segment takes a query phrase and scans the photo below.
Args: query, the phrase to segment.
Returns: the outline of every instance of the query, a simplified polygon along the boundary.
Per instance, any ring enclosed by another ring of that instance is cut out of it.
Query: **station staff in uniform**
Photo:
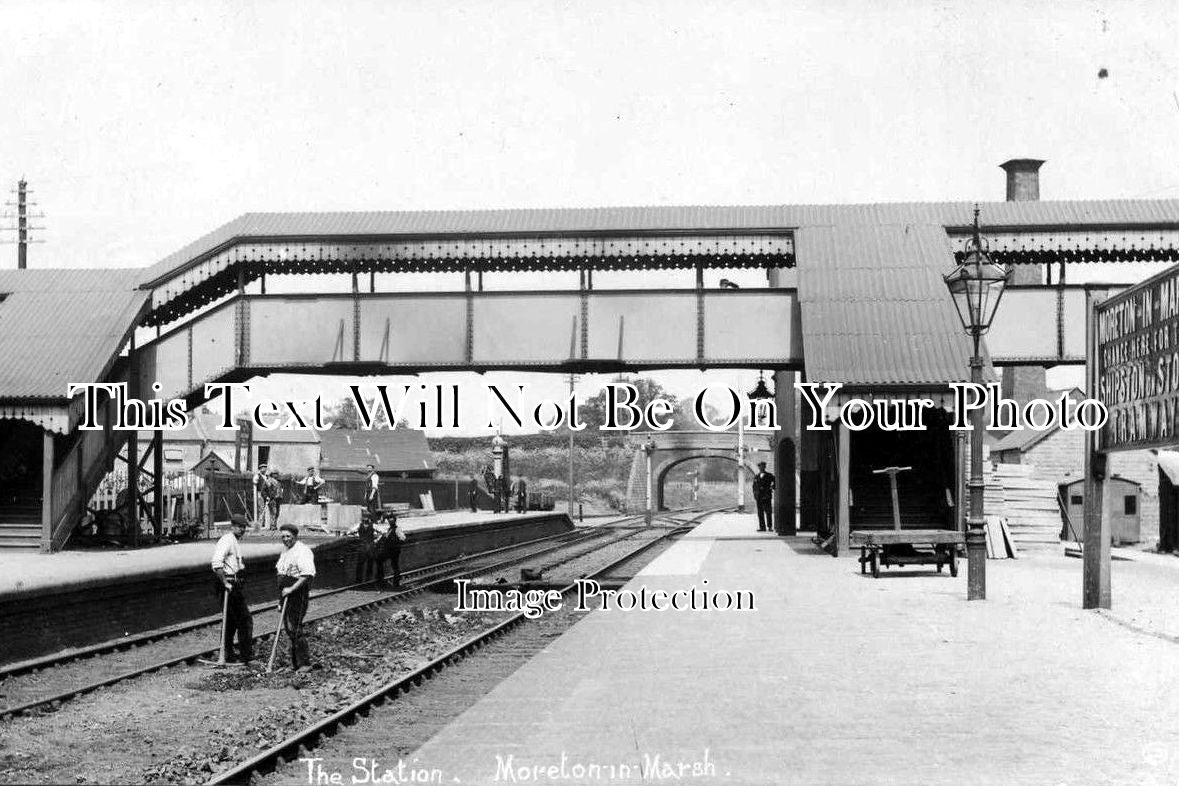
[[[375,584],[378,589],[383,589],[383,574],[379,552],[378,541],[378,536],[375,530],[373,517],[366,511],[362,511],[358,534],[360,545],[357,556],[356,584],[367,583],[370,579],[370,575],[375,576]]]
[[[303,626],[303,622],[308,609],[310,584],[316,573],[313,553],[305,543],[299,542],[299,530],[297,526],[287,523],[279,527],[284,550],[280,555],[276,566],[280,599],[286,599],[286,608],[283,624],[291,646],[291,667],[296,670],[312,668]]]
[[[252,658],[252,617],[244,596],[244,563],[240,554],[239,542],[244,536],[247,524],[245,516],[235,513],[231,518],[231,530],[220,538],[215,546],[211,566],[218,579],[218,601],[224,603],[224,593],[228,593],[225,630],[224,650],[227,662],[233,662],[233,642],[236,635],[238,648],[238,661],[248,665]]]
[[[766,462],[758,462],[758,471],[753,480],[753,490],[756,502],[759,526],[757,531],[773,531],[772,513],[773,497],[776,481],[775,476],[766,470]]]
[[[392,566],[392,589],[400,588],[401,571],[400,564],[401,547],[407,538],[404,532],[398,527],[397,516],[386,512],[383,516],[388,525],[388,531],[381,540],[378,558],[377,577],[378,583],[383,585],[383,563],[385,559],[389,560]]]

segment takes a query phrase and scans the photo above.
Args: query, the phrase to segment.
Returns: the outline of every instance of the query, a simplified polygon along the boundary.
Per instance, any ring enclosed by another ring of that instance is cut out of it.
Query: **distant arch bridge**
[[[743,463],[751,478],[759,462],[766,462],[768,470],[772,472],[774,467],[773,444],[773,432],[745,431],[741,436],[735,430],[719,432],[700,430],[687,431],[643,432],[632,434],[629,441],[635,448],[628,480],[627,495],[628,510],[648,510],[648,483],[650,487],[650,510],[666,510],[664,489],[668,473],[677,466],[691,460],[717,458],[732,462],[737,470],[739,443],[743,444]],[[650,469],[648,473],[648,453],[650,457]]]

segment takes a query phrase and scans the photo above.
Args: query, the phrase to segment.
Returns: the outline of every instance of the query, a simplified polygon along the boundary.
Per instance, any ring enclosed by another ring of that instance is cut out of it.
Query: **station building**
[[[771,370],[782,426],[773,448],[781,535],[801,529],[829,533],[837,550],[846,553],[849,530],[885,526],[891,515],[879,465],[911,466],[897,479],[904,527],[961,527],[966,442],[948,427],[949,383],[969,380],[970,344],[943,282],[973,232],[974,203],[916,203],[908,204],[673,207],[387,213],[246,214],[143,270],[0,270],[0,536],[3,545],[52,551],[63,547],[97,481],[125,448],[131,466],[159,476],[164,458],[158,433],[144,446],[137,432],[114,430],[114,405],[103,400],[97,430],[82,430],[83,402],[67,394],[70,382],[125,383],[131,398],[185,399],[191,409],[203,401],[204,384],[282,372],[350,375],[502,370],[573,373],[729,368]],[[1179,200],[1039,201],[1037,160],[1007,161],[1007,201],[978,204],[991,257],[1015,271],[985,344],[986,374],[1017,399],[1043,394],[1043,368],[1085,363],[1085,305],[1096,289],[1065,280],[1075,264],[1179,261]],[[809,431],[794,410],[794,381],[841,384],[831,403],[834,412],[850,400],[927,397],[937,403],[923,431],[854,430],[838,418],[830,431]],[[386,274],[452,274],[457,285],[448,291],[388,291],[378,286]],[[351,288],[323,293],[280,292],[280,281],[312,273],[337,273]],[[677,285],[602,287],[604,274],[657,272],[688,276]],[[532,289],[485,288],[485,276],[543,272]],[[735,268],[764,272],[765,286],[734,289],[713,282]]]

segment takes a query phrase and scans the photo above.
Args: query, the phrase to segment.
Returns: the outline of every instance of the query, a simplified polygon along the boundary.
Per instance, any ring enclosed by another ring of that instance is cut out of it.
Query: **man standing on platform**
[[[375,469],[374,465],[370,464],[366,466],[368,471],[367,480],[367,484],[365,494],[365,503],[369,512],[375,519],[379,514],[381,509],[380,492],[380,479]]]
[[[265,530],[273,525],[267,525],[268,511],[268,496],[267,491],[269,479],[267,464],[260,464],[252,479],[255,495],[255,504],[261,506],[260,511],[255,509],[255,526]]]
[[[244,536],[247,524],[245,515],[233,514],[231,518],[231,531],[219,538],[213,553],[211,566],[218,579],[218,599],[222,602],[225,615],[223,650],[226,662],[234,662],[233,651],[233,642],[236,635],[238,648],[238,662],[248,665],[252,658],[252,617],[244,596],[244,563],[240,554],[239,542]],[[227,592],[228,600],[224,600]]]
[[[512,492],[516,500],[516,511],[523,514],[527,509],[527,487],[525,479],[521,477],[513,485]]]
[[[382,515],[388,525],[388,529],[381,541],[378,557],[378,578],[382,577],[383,563],[386,558],[392,563],[392,589],[399,589],[401,576],[400,563],[401,548],[406,539],[404,532],[398,527],[397,515],[387,513]]]
[[[478,490],[478,486],[476,478],[473,475],[470,480],[468,494],[468,500],[470,507],[470,511],[473,513],[477,512]]]
[[[302,500],[302,504],[318,504],[320,491],[326,482],[319,475],[316,466],[309,466],[307,470],[307,475],[298,483],[303,487]]]
[[[366,511],[362,511],[360,524],[357,532],[360,543],[357,558],[356,583],[361,584],[370,582],[370,575],[375,576],[375,586],[380,590],[384,584],[383,577],[382,563],[379,552],[378,536],[375,530],[373,517]]]
[[[753,491],[756,502],[759,526],[757,531],[773,531],[772,513],[773,495],[775,488],[775,476],[766,470],[766,462],[758,462],[758,471],[753,480]]]
[[[271,516],[270,529],[276,528],[278,524],[284,490],[277,469],[271,469],[266,482],[267,504],[267,509]]]
[[[291,645],[291,668],[295,670],[307,670],[311,668],[308,646],[303,628],[303,622],[308,609],[310,584],[316,573],[313,553],[307,545],[298,541],[299,528],[292,524],[283,524],[280,528],[284,549],[277,562],[278,585],[280,592],[280,603],[286,601],[283,625]]]

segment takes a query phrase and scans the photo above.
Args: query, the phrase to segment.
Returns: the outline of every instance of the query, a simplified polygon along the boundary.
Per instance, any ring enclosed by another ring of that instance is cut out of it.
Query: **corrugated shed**
[[[115,360],[149,293],[135,289],[141,270],[114,269],[109,270],[0,270],[0,399],[66,399],[69,382],[97,382]]]
[[[803,339],[807,379],[816,382],[841,382],[848,386],[923,386],[941,391],[948,382],[968,380],[971,348],[941,277],[953,268],[953,251],[943,227],[933,224],[806,226],[795,233]]]
[[[673,206],[447,211],[284,213],[250,213],[233,220],[141,272],[140,282],[146,285],[185,268],[188,264],[236,239],[319,237],[362,237],[568,234],[780,230],[822,225],[935,224],[954,230],[968,227],[972,221],[974,202],[828,205]],[[1094,201],[1052,202],[1041,201],[980,203],[984,225],[989,228],[1072,226],[1076,228],[1110,226],[1154,226],[1179,225],[1179,200],[1102,200]]]
[[[362,470],[370,463],[380,472],[420,471],[434,469],[432,458],[424,432],[405,428],[391,430],[382,429],[367,431],[358,431],[331,429],[320,432],[321,454],[321,467],[325,469],[349,469]]]

